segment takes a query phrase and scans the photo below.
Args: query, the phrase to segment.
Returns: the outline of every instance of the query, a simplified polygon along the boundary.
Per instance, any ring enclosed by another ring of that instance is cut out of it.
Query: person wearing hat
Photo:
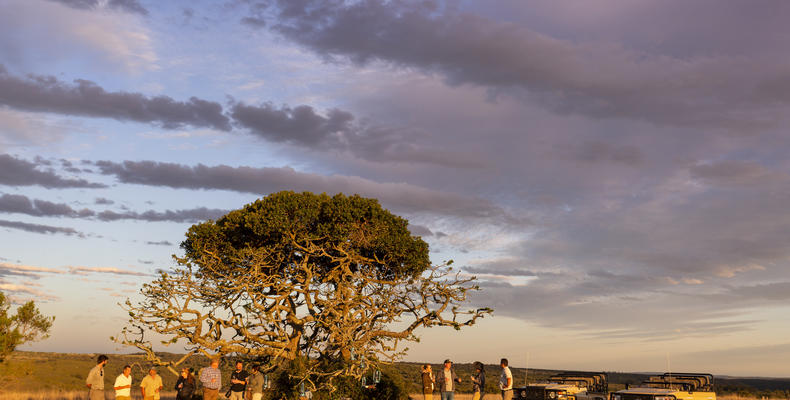
[[[437,373],[436,382],[438,386],[442,400],[454,400],[455,383],[460,383],[461,379],[457,377],[456,373],[452,368],[452,361],[448,359],[444,361],[444,366],[443,370]]]

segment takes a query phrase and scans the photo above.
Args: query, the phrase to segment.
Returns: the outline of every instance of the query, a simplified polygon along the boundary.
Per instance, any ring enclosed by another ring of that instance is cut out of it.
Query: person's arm
[[[88,388],[92,388],[92,384],[93,378],[92,380],[94,373],[94,369],[91,369],[86,379],[86,385]]]
[[[141,395],[144,400],[145,398],[145,388],[142,386],[140,386],[141,391]]]
[[[130,385],[128,385],[120,386],[120,375],[116,380],[114,384],[114,390],[119,390],[124,389],[128,387],[130,387]]]

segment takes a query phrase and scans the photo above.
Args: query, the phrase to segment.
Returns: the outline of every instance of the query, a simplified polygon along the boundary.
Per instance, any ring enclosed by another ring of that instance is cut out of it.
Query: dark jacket
[[[437,389],[441,392],[446,392],[447,384],[445,380],[445,369],[443,368],[436,373],[436,379],[435,377]],[[456,388],[456,384],[460,382],[460,380],[457,376],[453,368],[450,369],[453,384],[452,391],[455,391]]]
[[[434,385],[431,373],[426,372],[422,372],[421,376],[422,380],[423,393],[425,394],[429,394],[433,392],[434,386]]]
[[[483,392],[485,387],[485,374],[482,370],[480,372],[474,375],[473,388],[473,392]]]
[[[195,379],[186,379],[180,376],[177,382],[176,381],[175,389],[177,392],[176,398],[179,400],[188,400],[192,399],[193,394],[195,390]]]

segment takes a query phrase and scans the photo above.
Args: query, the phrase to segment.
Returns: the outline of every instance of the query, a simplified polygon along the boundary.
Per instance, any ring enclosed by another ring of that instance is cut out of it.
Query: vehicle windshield
[[[642,394],[637,393],[612,393],[610,400],[676,400],[675,396],[669,395]]]

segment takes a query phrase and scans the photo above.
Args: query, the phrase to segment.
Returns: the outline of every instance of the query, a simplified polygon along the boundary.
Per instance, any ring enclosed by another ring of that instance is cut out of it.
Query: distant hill
[[[88,372],[95,364],[97,354],[44,353],[40,352],[14,352],[6,362],[0,365],[0,376],[4,382],[3,389],[8,391],[53,390],[83,390],[85,378]],[[753,377],[743,378],[727,376],[728,377],[716,377],[716,391],[720,394],[735,394],[742,396],[781,398],[790,398],[790,378],[767,378]],[[140,354],[109,354],[110,360],[106,368],[107,383],[108,387],[126,364],[133,366],[134,383],[140,381],[150,365]],[[420,392],[420,363],[401,362],[383,367],[383,373],[400,375],[412,393]],[[525,379],[529,383],[542,381],[561,370],[512,368],[515,386],[524,386]],[[646,380],[649,374],[645,373],[608,372],[610,391],[620,390],[627,385],[634,385]],[[454,364],[455,372],[464,381],[458,385],[459,392],[471,392],[470,376],[473,372],[473,364]],[[486,392],[496,393],[500,369],[498,365],[486,365]],[[193,356],[184,365],[188,367],[193,367],[196,371],[205,366],[209,360],[201,356]],[[177,377],[168,371],[159,369],[166,390],[172,390]],[[222,367],[224,382],[228,382],[232,360],[228,359]],[[163,354],[164,358],[174,360],[182,356],[178,354]],[[443,366],[437,364],[433,366],[435,373]]]

